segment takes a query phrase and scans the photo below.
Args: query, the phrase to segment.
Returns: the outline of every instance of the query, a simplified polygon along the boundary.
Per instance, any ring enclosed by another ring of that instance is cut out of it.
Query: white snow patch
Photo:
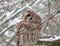
[[[42,38],[38,40],[41,41],[52,41],[50,42],[55,41],[59,39],[60,39],[60,36],[54,35],[53,37],[47,38]]]
[[[9,24],[10,22],[10,25],[14,25],[20,22],[21,20],[22,19],[15,18],[14,20],[10,20]]]
[[[10,31],[6,31],[4,34],[9,37],[12,37],[15,33],[14,31],[13,33]]]
[[[7,14],[6,19],[10,18],[15,11],[17,9],[13,10],[10,12],[6,12],[6,16]]]
[[[11,16],[11,12],[6,12],[6,19],[10,17]]]

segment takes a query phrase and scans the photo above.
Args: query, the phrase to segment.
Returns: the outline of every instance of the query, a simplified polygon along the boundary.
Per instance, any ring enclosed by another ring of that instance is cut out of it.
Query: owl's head
[[[25,15],[24,20],[25,21],[26,21],[37,24],[41,23],[41,17],[35,12],[31,10],[27,10],[29,11],[26,11],[24,15]]]

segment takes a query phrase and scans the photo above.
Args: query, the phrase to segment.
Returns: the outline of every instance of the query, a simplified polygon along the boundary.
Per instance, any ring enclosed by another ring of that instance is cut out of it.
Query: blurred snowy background
[[[43,39],[43,38],[38,40],[43,41],[54,41],[60,39],[60,35],[59,37],[60,33],[60,0],[0,0],[0,46],[6,46],[6,44],[9,44],[8,43],[15,34],[17,30],[15,29],[17,29],[17,25],[22,19],[24,15],[23,16],[24,12],[25,11],[29,9],[30,9],[34,10],[38,15],[39,13],[40,18],[41,16],[42,22],[43,22],[49,18],[50,17],[54,15],[55,15],[52,19],[47,22],[45,22],[42,26],[41,36],[39,37],[45,37],[46,36],[50,38]],[[16,41],[17,43],[16,38],[14,38],[14,40],[8,45],[10,46],[16,46]]]

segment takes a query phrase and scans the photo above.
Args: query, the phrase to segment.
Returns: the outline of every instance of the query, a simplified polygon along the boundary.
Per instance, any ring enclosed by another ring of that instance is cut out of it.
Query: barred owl
[[[24,20],[19,23],[17,27],[18,40],[17,45],[18,46],[22,45],[23,46],[32,46],[36,44],[39,38],[40,32],[42,27],[41,24],[41,18],[42,17],[38,16],[38,14],[31,10],[27,10],[24,15]],[[21,35],[18,34],[22,33]],[[26,32],[24,33],[22,32]],[[40,26],[39,27],[39,25],[40,25]]]

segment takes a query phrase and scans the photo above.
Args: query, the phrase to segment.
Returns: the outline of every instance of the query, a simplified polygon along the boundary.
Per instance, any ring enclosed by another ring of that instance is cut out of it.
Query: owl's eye
[[[31,15],[32,14],[27,14],[26,18],[27,17],[30,17]]]
[[[32,15],[31,14],[27,14],[25,18],[26,19],[31,20],[32,19]]]

